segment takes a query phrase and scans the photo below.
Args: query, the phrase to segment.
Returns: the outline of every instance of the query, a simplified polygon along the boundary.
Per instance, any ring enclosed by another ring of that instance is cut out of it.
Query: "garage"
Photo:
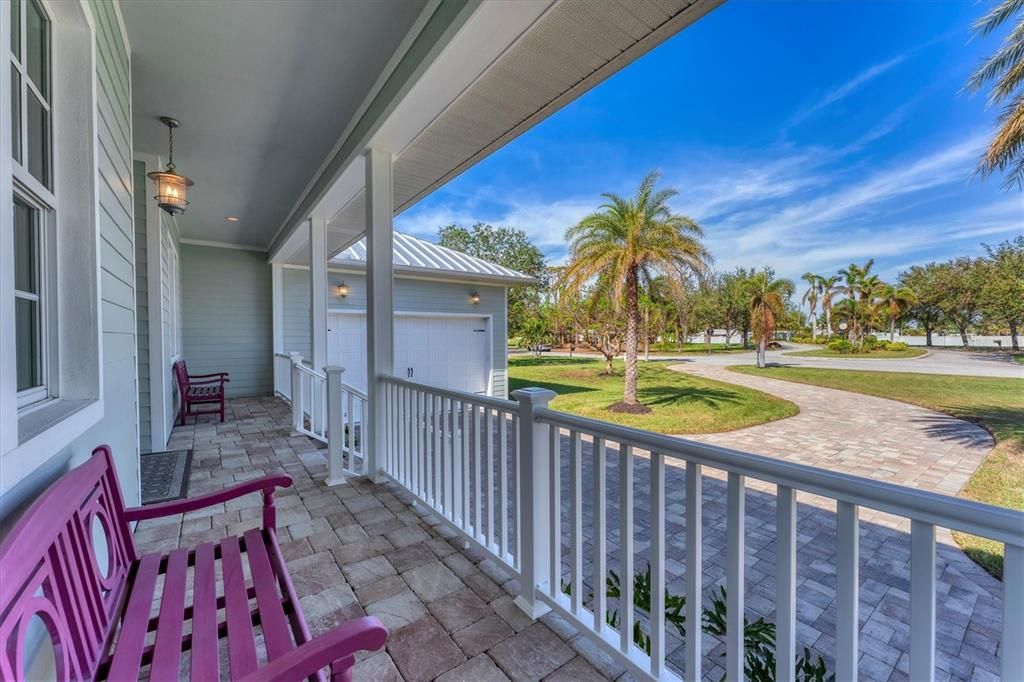
[[[396,376],[439,387],[479,394],[492,394],[490,318],[485,316],[411,313],[396,312],[394,323],[394,372]],[[364,312],[331,312],[328,317],[328,362],[345,368],[344,381],[364,389],[366,385],[366,316]]]

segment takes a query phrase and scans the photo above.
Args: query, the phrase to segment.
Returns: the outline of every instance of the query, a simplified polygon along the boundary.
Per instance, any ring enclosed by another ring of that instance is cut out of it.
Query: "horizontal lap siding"
[[[136,252],[135,203],[131,160],[130,95],[130,71],[128,54],[113,5],[109,0],[92,0],[89,4],[96,25],[97,113],[98,162],[97,177],[100,205],[98,217],[100,237],[100,279],[104,417],[71,446],[76,461],[100,443],[108,443],[112,447],[124,496],[130,506],[138,503],[138,455],[139,367],[136,337],[140,323],[136,318],[137,258],[145,255]]]
[[[181,244],[183,356],[191,373],[198,374],[225,371],[231,374],[227,392],[231,396],[266,395],[273,391],[272,364],[272,300],[271,269],[264,254],[257,252]]]
[[[145,163],[137,160],[133,164],[135,236],[135,268],[137,352],[140,448],[144,452],[150,451],[152,425],[150,391],[149,330],[148,292],[147,262],[148,262],[146,229],[146,213],[147,202]]]
[[[505,396],[507,388],[506,290],[502,287],[400,278],[395,278],[395,310],[403,312],[444,313],[492,316],[492,363],[494,395]],[[310,354],[310,275],[307,269],[285,268],[283,282],[285,352],[299,352],[308,358]],[[331,310],[366,310],[366,276],[333,272],[328,272],[328,305]],[[335,289],[343,281],[349,288],[349,295],[343,299],[336,295]],[[480,294],[480,303],[475,305],[468,300],[473,292]]]

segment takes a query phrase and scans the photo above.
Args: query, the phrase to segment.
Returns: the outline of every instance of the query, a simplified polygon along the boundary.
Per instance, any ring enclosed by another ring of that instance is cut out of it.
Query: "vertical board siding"
[[[140,450],[147,453],[150,449],[152,426],[150,391],[149,327],[147,261],[147,234],[146,212],[147,202],[145,164],[140,161],[133,161],[135,239],[135,281],[138,385]]]
[[[181,244],[182,334],[183,356],[191,373],[230,372],[230,382],[227,386],[229,396],[266,395],[273,392],[272,300],[271,269],[265,254],[259,252]]]
[[[496,396],[503,397],[507,395],[507,346],[506,291],[503,287],[402,278],[396,278],[394,283],[395,311],[407,312],[470,314],[491,317],[493,391]],[[308,269],[285,268],[283,279],[284,321],[284,350],[310,356],[310,273]],[[328,306],[331,311],[366,310],[366,275],[328,271]],[[343,299],[336,295],[335,289],[343,280],[349,288],[349,295]],[[480,294],[480,303],[475,305],[469,302],[469,296],[474,291]]]

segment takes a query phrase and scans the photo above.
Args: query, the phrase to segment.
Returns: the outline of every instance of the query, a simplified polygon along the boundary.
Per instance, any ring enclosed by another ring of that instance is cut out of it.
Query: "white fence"
[[[934,680],[936,656],[936,528],[963,531],[1005,543],[1004,586],[1001,654],[1004,680],[1018,679],[1024,669],[1024,513],[588,419],[547,409],[552,392],[535,388],[515,392],[513,402],[434,388],[403,379],[380,377],[387,438],[383,472],[449,521],[460,533],[511,568],[524,587],[515,603],[534,617],[551,608],[592,637],[605,652],[620,659],[638,678],[678,680],[665,664],[670,641],[666,634],[665,603],[667,549],[685,547],[686,595],[703,595],[702,489],[709,474],[716,472],[725,477],[726,677],[736,681],[744,678],[745,510],[748,479],[776,485],[776,675],[779,680],[794,679],[797,642],[796,591],[797,491],[833,500],[836,511],[836,586],[835,673],[838,680],[857,679],[859,651],[859,518],[862,507],[910,519],[910,679]],[[650,565],[650,609],[634,609],[633,582],[636,537],[643,536]],[[685,678],[701,680],[702,628],[686,627]],[[667,509],[665,463],[685,468],[685,502],[682,509]],[[614,541],[620,583],[618,599],[609,600],[603,588]],[[686,600],[686,623],[702,623],[702,598]],[[666,537],[667,513],[685,521],[685,533]],[[648,495],[635,496],[635,472],[646,469]],[[647,642],[637,647],[634,626],[646,630]],[[591,577],[592,595],[586,591],[585,577]],[[614,524],[607,517],[616,508]]]
[[[292,410],[292,427],[294,431],[328,444],[328,456],[330,464],[329,484],[341,483],[347,474],[359,474],[364,473],[368,442],[366,429],[368,412],[367,394],[358,388],[342,382],[342,368],[326,368],[326,372],[320,372],[303,363],[301,354],[275,354],[275,392],[291,402]]]

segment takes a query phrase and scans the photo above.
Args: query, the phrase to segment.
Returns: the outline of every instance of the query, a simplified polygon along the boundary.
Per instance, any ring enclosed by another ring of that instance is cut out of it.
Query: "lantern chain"
[[[173,161],[174,146],[173,137],[173,126],[168,126],[169,136],[169,157],[167,165],[167,169],[171,171],[175,170],[175,165]]]

